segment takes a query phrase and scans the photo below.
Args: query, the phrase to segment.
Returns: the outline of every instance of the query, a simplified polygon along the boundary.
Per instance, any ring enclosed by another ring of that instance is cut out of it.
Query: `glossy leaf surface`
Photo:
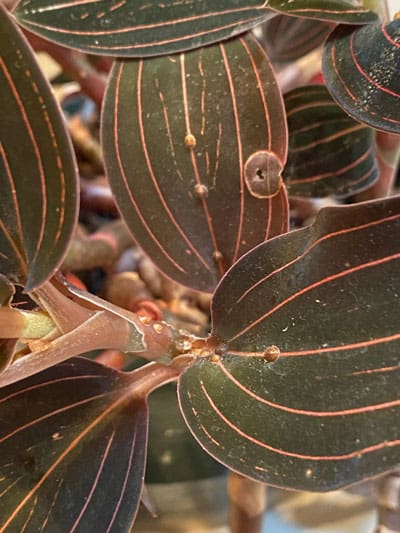
[[[164,273],[179,282],[199,290],[212,291],[223,272],[247,250],[265,239],[283,232],[287,227],[287,199],[280,175],[286,157],[287,137],[283,103],[265,52],[253,37],[247,36],[189,53],[146,60],[117,61],[106,96],[102,125],[103,148],[108,176],[120,210],[134,236],[149,256]]]
[[[0,271],[15,281],[26,283],[29,290],[42,283],[54,273],[61,261],[75,224],[77,208],[77,188],[75,166],[71,147],[65,131],[61,115],[47,82],[44,78],[25,39],[4,10],[0,7],[0,82],[1,88],[0,113]]]
[[[24,531],[104,531],[115,532],[128,531],[133,521],[140,498],[144,468],[147,433],[147,411],[145,399],[132,393],[132,378],[88,360],[75,358],[11,386],[1,389],[0,413],[0,528],[5,532]]]
[[[210,0],[178,2],[171,0],[167,0],[161,3],[154,0],[85,0],[70,2],[59,0],[22,0],[16,8],[15,14],[19,22],[26,28],[60,44],[93,53],[117,56],[141,57],[173,53],[199,47],[229,38],[247,30],[264,20],[271,15],[264,2],[259,0]]]
[[[269,58],[274,62],[283,63],[295,61],[322,45],[326,38],[335,26],[331,22],[319,21],[283,15],[277,15],[277,16],[265,22],[262,26],[263,38]]]
[[[389,24],[362,28],[358,30],[345,27],[338,27],[330,37],[324,50],[323,63],[323,71],[328,89],[345,111],[357,120],[368,124],[377,129],[400,134],[400,19],[395,19]]]
[[[213,304],[213,335],[221,341],[219,356],[201,358],[180,378],[180,400],[182,411],[194,435],[211,454],[235,470],[261,481],[290,488],[321,491],[334,489],[391,469],[400,462],[400,412],[399,383],[400,315],[400,196],[388,200],[343,207],[323,209],[312,226],[274,239],[257,247],[242,258],[226,275],[217,289]],[[281,356],[276,361],[277,347]]]
[[[321,197],[330,195],[345,196],[362,190],[372,185],[377,178],[379,173],[375,147],[374,130],[353,120],[335,102],[324,85],[310,85],[293,90],[285,95],[285,101],[289,131],[289,150],[287,164],[282,174],[290,195]]]
[[[303,17],[334,22],[339,22],[343,24],[367,24],[375,22],[378,20],[377,14],[360,6],[355,6],[353,2],[346,0],[270,0],[268,6],[269,7],[284,14],[299,17]]]

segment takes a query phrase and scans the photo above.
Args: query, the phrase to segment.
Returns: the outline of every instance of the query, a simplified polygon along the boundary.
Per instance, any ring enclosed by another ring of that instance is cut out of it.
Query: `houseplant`
[[[199,337],[168,324],[126,310],[68,283],[57,273],[70,243],[77,217],[77,166],[56,103],[13,17],[1,9],[1,35],[3,91],[1,106],[1,180],[0,235],[2,372],[1,376],[2,530],[41,529],[125,531],[132,525],[141,494],[146,449],[147,397],[157,387],[177,379],[181,411],[191,431],[207,451],[230,468],[257,481],[290,488],[326,491],[392,470],[398,463],[397,387],[399,328],[398,316],[400,199],[395,197],[321,210],[313,225],[289,233],[287,193],[303,196],[367,194],[378,178],[378,168],[393,167],[399,144],[394,137],[385,153],[371,130],[365,123],[385,132],[399,134],[398,82],[400,21],[380,26],[376,14],[351,2],[226,2],[218,14],[207,4],[172,7],[124,2],[33,2],[22,0],[14,12],[19,24],[70,47],[119,57],[111,73],[102,114],[102,141],[108,175],[121,215],[146,253],[167,276],[196,290],[212,293],[210,336]],[[350,120],[322,86],[299,89],[285,95],[286,110],[274,73],[260,44],[244,31],[278,13],[345,23],[334,30],[326,43],[323,66],[328,87],[343,108],[364,124]],[[140,355],[151,362],[127,374],[75,355],[107,347]],[[21,285],[42,311],[21,310],[12,303],[14,284]],[[286,120],[289,124],[289,154]]]

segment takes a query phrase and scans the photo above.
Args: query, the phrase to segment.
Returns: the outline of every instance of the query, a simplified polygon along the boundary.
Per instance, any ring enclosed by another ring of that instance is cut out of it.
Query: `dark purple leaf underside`
[[[294,16],[335,22],[339,22],[343,24],[367,24],[375,22],[378,20],[377,14],[360,6],[356,6],[353,2],[346,0],[269,0],[268,7],[277,11],[283,14]]]
[[[247,250],[266,239],[287,230],[287,197],[279,175],[286,158],[287,136],[282,99],[266,55],[253,37],[248,36],[184,54],[147,60],[116,61],[106,97],[102,123],[102,140],[107,172],[120,210],[134,236],[149,256],[164,273],[182,284],[204,291],[212,291],[224,271]]]
[[[182,411],[194,435],[211,454],[234,470],[261,481],[290,488],[321,491],[334,489],[392,469],[400,462],[400,408],[399,387],[400,313],[400,197],[388,200],[322,210],[312,226],[277,238],[259,246],[244,256],[226,275],[217,289],[213,304],[213,334],[222,344],[219,356],[198,360],[180,379],[180,399]],[[271,363],[264,354],[272,353],[271,346],[280,348],[280,358]]]
[[[305,19],[283,15],[277,15],[277,16],[265,22],[262,27],[263,34],[263,38],[269,58],[274,62],[283,63],[295,61],[323,44],[326,38],[335,26],[329,22]]]
[[[400,134],[400,18],[386,25],[376,25],[359,29],[344,27],[338,27],[330,37],[325,48],[323,58],[323,71],[328,89],[343,109],[357,120],[365,123],[377,129]]]
[[[0,405],[0,529],[5,532],[26,531],[58,531],[83,532],[92,531],[117,532],[128,531],[133,522],[140,499],[145,460],[147,433],[147,408],[144,399],[135,399],[129,389],[131,378],[88,360],[75,358],[11,386],[1,389]]]
[[[226,39],[245,31],[266,19],[271,14],[262,0],[210,0],[177,2],[173,0],[166,0],[161,3],[155,0],[87,0],[68,2],[61,0],[22,0],[14,12],[20,24],[43,37],[63,45],[92,53],[116,56],[141,57],[168,54],[199,47]]]
[[[374,130],[353,120],[337,105],[324,85],[310,85],[293,90],[285,95],[285,101],[289,131],[289,153],[283,176],[290,195],[321,197],[330,195],[343,196],[353,194],[372,185],[377,178],[379,171],[375,151]]]
[[[50,277],[61,262],[75,223],[77,207],[77,188],[75,166],[71,148],[58,107],[47,82],[44,78],[26,41],[4,10],[0,5],[0,84],[1,88],[0,113],[0,271],[15,281],[26,283],[28,289],[32,289]]]

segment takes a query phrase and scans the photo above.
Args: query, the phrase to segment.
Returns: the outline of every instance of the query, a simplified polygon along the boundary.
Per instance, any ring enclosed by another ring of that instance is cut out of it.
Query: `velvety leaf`
[[[345,24],[367,24],[377,22],[378,16],[376,13],[361,6],[356,6],[355,3],[349,0],[270,0],[268,6],[270,8],[287,15],[323,20]]]
[[[278,63],[283,63],[295,61],[322,45],[326,38],[335,26],[329,22],[306,19],[283,15],[279,15],[267,21],[262,26],[263,43],[265,43],[268,55],[271,60]]]
[[[280,175],[286,156],[287,145],[286,126],[282,99],[266,55],[256,40],[251,35],[183,54],[146,60],[116,61],[106,97],[102,123],[102,140],[107,172],[121,213],[134,236],[149,256],[164,273],[179,282],[199,290],[212,291],[219,277],[244,252],[267,238],[285,231],[287,227],[287,199]]]
[[[24,282],[29,290],[41,284],[53,274],[60,264],[75,224],[77,209],[77,187],[75,165],[72,151],[57,104],[26,40],[0,5],[0,82],[1,88],[0,111],[0,271],[14,281]]]
[[[213,303],[213,337],[218,346],[213,356],[199,359],[181,378],[179,392],[182,411],[194,435],[211,454],[231,468],[260,481],[290,488],[322,491],[334,489],[392,469],[400,463],[400,411],[399,384],[400,316],[400,196],[386,200],[349,206],[322,209],[312,226],[281,236],[259,246],[244,256],[225,276],[217,289]]]
[[[368,124],[377,129],[400,134],[400,18],[386,25],[376,25],[359,29],[344,27],[338,27],[330,37],[325,48],[323,58],[323,71],[328,89],[343,109],[357,120]]]
[[[370,128],[353,120],[338,106],[323,85],[310,85],[293,90],[285,95],[285,101],[289,131],[289,150],[287,164],[282,174],[290,195],[321,197],[329,195],[344,196],[355,193],[372,185],[377,179],[379,171],[375,148],[374,131]]]
[[[117,56],[141,57],[173,53],[199,47],[226,39],[245,31],[271,16],[271,12],[266,8],[266,2],[258,0],[221,0],[217,3],[213,0],[177,2],[173,0],[166,0],[161,3],[154,0],[106,0],[65,2],[61,0],[22,0],[14,11],[19,22],[28,29],[60,44],[93,53]]]
[[[0,529],[5,532],[26,531],[103,531],[116,532],[129,531],[140,499],[144,470],[147,435],[147,410],[145,398],[135,393],[133,375],[123,374],[88,360],[76,358],[0,390]]]

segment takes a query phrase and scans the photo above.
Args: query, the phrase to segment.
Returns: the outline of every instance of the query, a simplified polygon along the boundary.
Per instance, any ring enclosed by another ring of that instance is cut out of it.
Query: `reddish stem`
[[[266,506],[266,486],[259,482],[250,479],[233,472],[230,472],[228,480],[228,493],[230,501],[230,529],[231,533],[260,533],[262,529],[263,516]]]
[[[96,71],[89,62],[84,54],[61,46],[46,40],[26,30],[23,31],[33,48],[37,51],[42,51],[48,53],[61,67],[64,72],[68,74],[79,83],[82,89],[96,104],[99,110],[101,107],[106,85],[105,76]]]

